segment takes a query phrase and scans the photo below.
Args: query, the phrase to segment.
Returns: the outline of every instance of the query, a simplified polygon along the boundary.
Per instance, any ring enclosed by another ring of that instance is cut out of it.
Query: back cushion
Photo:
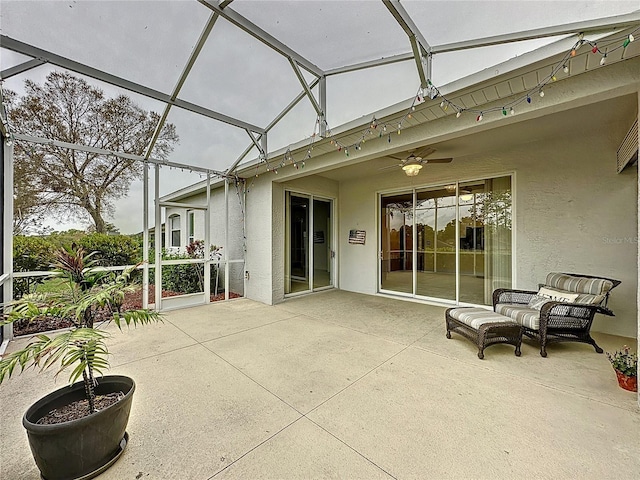
[[[613,283],[609,280],[597,278],[591,278],[574,276],[561,273],[548,273],[546,281],[546,285],[553,288],[573,292],[595,295],[604,295],[613,287]]]

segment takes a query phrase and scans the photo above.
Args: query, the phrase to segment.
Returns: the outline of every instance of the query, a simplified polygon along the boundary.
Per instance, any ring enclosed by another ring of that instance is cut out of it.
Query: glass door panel
[[[418,256],[416,282],[416,295],[452,300],[456,300],[456,203],[455,192],[442,187],[416,192],[416,211],[417,249]]]
[[[413,294],[413,193],[398,195],[386,195],[381,198],[381,236],[380,243],[381,247],[380,266],[380,289]]]
[[[332,267],[333,253],[331,239],[332,239],[331,222],[331,201],[327,200],[313,199],[313,287],[314,289],[332,286]]]
[[[287,230],[286,235],[287,239],[285,293],[296,293],[310,290],[309,257],[309,222],[310,198],[299,196],[287,192],[286,197],[286,213],[288,214],[286,225]]]
[[[484,297],[484,280],[485,244],[484,223],[480,213],[479,202],[485,190],[485,181],[459,184],[459,205],[460,227],[459,233],[460,237],[459,243],[460,249],[460,291],[459,298],[460,302],[476,304],[485,304]]]
[[[511,192],[511,178],[507,176],[475,182],[461,183],[459,187],[460,215],[461,220],[460,241],[460,302],[492,305],[492,292],[497,288],[512,288],[512,249],[511,213],[512,209]]]

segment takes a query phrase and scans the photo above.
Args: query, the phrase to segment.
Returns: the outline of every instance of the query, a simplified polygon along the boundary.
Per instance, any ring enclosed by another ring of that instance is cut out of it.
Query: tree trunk
[[[89,205],[87,201],[86,209],[93,221],[95,226],[95,233],[106,233],[106,223],[101,214],[101,209],[98,205],[94,207]]]
[[[95,402],[95,397],[94,382],[93,375],[90,373],[88,376],[86,369],[83,372],[83,378],[85,390],[86,397],[88,401],[89,407],[89,413],[96,413]]]

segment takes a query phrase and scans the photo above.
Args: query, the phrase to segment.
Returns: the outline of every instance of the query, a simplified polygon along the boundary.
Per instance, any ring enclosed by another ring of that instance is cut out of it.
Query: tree
[[[123,153],[143,155],[148,147],[160,118],[157,113],[144,111],[125,95],[109,98],[101,90],[66,72],[51,72],[42,86],[30,80],[25,81],[25,95],[18,100],[15,93],[8,94],[10,127],[20,133]],[[65,219],[70,215],[80,215],[92,219],[94,232],[107,233],[106,217],[113,214],[113,201],[127,195],[132,181],[141,177],[143,166],[140,162],[118,157],[46,145],[17,142],[14,156],[16,209],[13,216],[23,219],[15,223],[25,225],[46,213]],[[174,124],[164,124],[152,153],[153,158],[166,159],[178,141]]]

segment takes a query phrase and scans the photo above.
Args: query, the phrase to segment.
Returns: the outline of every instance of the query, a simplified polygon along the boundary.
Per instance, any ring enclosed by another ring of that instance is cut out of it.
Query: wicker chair
[[[617,280],[580,274],[560,273],[549,273],[546,283],[540,287],[552,286],[553,287],[564,286],[563,292],[578,294],[578,298],[574,302],[547,300],[537,310],[530,307],[532,300],[536,299],[539,292],[509,289],[498,289],[493,292],[493,307],[495,312],[508,316],[524,327],[524,335],[540,342],[540,356],[547,357],[546,346],[551,343],[571,341],[587,343],[593,346],[598,354],[604,352],[590,335],[590,329],[596,313],[613,316],[613,312],[607,307],[610,291],[621,283]]]

